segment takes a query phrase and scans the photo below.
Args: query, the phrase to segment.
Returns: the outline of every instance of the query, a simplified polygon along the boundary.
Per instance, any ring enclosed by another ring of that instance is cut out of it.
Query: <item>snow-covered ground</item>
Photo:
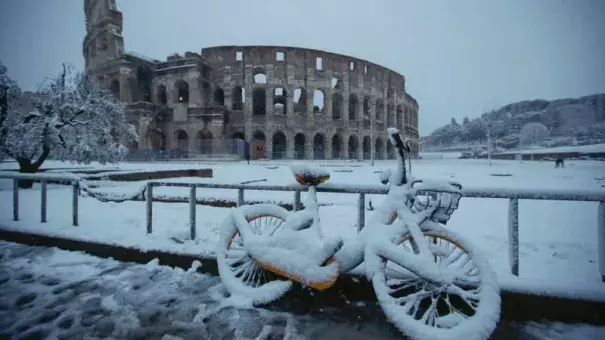
[[[233,307],[217,277],[203,275],[193,270],[186,271],[158,265],[156,261],[140,265],[99,258],[77,252],[62,251],[55,248],[33,247],[0,241],[0,338],[63,339],[159,339],[166,340],[189,339],[309,339],[317,340],[360,339],[402,339],[401,334],[388,323],[376,307],[357,303],[353,306],[347,306],[348,314],[342,309],[314,307],[306,313],[292,313],[287,305],[274,304],[265,308],[242,309]],[[605,338],[605,328],[584,324],[570,324],[547,322],[518,323],[502,320],[491,339],[523,339],[584,340]]]
[[[518,151],[513,151],[501,152],[504,153],[515,153],[530,154],[553,153],[570,153],[574,152],[583,153],[601,153],[605,152],[605,142],[600,144],[587,145],[573,146],[565,146],[549,148],[540,148],[538,147],[525,149],[520,152]]]
[[[520,206],[520,277],[510,275],[508,255],[507,216],[508,201],[503,199],[478,199],[464,198],[448,225],[483,250],[498,274],[499,283],[504,289],[560,296],[574,296],[605,301],[605,284],[601,282],[598,266],[597,239],[597,202],[536,201],[522,200]],[[26,231],[135,247],[143,249],[161,249],[183,253],[202,254],[212,257],[215,251],[219,225],[229,211],[225,208],[197,206],[197,239],[188,241],[188,204],[170,203],[154,203],[153,234],[147,236],[145,222],[144,202],[102,203],[90,197],[80,198],[80,227],[71,226],[71,189],[63,186],[48,186],[48,223],[40,223],[40,193],[37,186],[32,190],[20,190],[20,221],[12,222],[12,195],[10,181],[0,180],[0,215],[0,228]],[[436,178],[453,178],[468,187],[550,190],[595,190],[605,193],[605,174],[603,163],[586,161],[569,162],[564,169],[554,169],[551,163],[503,161],[493,161],[493,166],[489,167],[486,160],[420,160],[413,162],[413,173],[417,176]],[[277,185],[292,184],[294,180],[289,168],[283,165],[271,170],[263,165],[229,164],[129,164],[119,164],[120,169],[173,169],[211,166],[214,171],[214,178],[187,178],[169,180],[221,183],[233,183],[261,179],[267,179],[257,185],[273,184]],[[324,233],[341,235],[346,240],[356,236],[357,195],[343,194],[319,194]],[[380,161],[376,166],[344,167],[339,164],[328,166],[332,176],[331,183],[362,184],[378,184],[376,170],[395,165],[389,161]],[[293,202],[292,192],[247,191],[244,199],[254,201]],[[198,198],[236,200],[236,190],[205,189],[201,188],[197,190]],[[126,194],[138,192],[145,182],[131,182],[96,189],[101,192]],[[186,188],[159,187],[154,189],[154,196],[175,196],[188,197],[190,191]],[[370,195],[373,206],[377,206],[384,197],[379,195]],[[66,167],[75,165],[49,162],[46,167]],[[15,163],[3,163],[1,168],[13,168]],[[366,211],[368,220],[374,212]],[[505,177],[492,174],[511,174]]]

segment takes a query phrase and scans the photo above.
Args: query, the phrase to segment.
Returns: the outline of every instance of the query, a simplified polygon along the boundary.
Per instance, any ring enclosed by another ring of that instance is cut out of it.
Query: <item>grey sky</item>
[[[326,50],[360,57],[396,70],[406,76],[408,92],[418,100],[420,107],[420,134],[425,135],[454,117],[460,120],[465,116],[474,117],[489,109],[524,99],[574,97],[605,91],[605,0],[477,0],[436,1],[378,0],[306,0],[296,1],[274,0],[117,0],[117,6],[124,14],[125,51],[133,50],[161,60],[173,52],[198,51],[204,46],[239,44],[299,46]],[[2,0],[0,6],[0,58],[9,68],[10,75],[25,89],[35,89],[37,82],[59,71],[62,61],[73,62],[79,69],[83,68],[81,45],[84,34],[83,0]]]

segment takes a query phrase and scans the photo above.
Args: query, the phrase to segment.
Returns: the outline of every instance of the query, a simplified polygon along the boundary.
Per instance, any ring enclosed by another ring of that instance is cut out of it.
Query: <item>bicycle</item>
[[[413,339],[488,339],[499,321],[501,300],[495,274],[484,257],[466,240],[443,226],[458,207],[462,186],[454,181],[432,181],[407,177],[405,153],[410,151],[410,140],[403,140],[397,129],[388,127],[389,140],[396,149],[397,171],[384,170],[380,176],[381,183],[390,186],[386,198],[367,225],[351,242],[344,243],[340,239],[324,237],[321,231],[316,187],[330,178],[328,172],[299,165],[291,167],[296,180],[304,188],[309,188],[304,209],[292,213],[279,206],[266,204],[246,205],[234,209],[222,224],[217,256],[220,277],[230,294],[244,299],[254,306],[269,303],[284,295],[296,282],[318,290],[328,289],[335,283],[339,275],[364,264],[366,277],[372,284],[379,303],[387,317],[402,333]]]

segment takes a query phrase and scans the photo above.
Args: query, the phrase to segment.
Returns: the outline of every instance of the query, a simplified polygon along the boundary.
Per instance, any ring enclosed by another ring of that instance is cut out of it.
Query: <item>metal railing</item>
[[[511,272],[514,276],[519,276],[519,199],[530,200],[587,201],[598,202],[597,225],[597,241],[599,258],[598,263],[602,281],[605,282],[605,192],[595,190],[587,190],[572,192],[564,190],[497,189],[484,189],[464,188],[463,197],[470,198],[508,199],[508,227],[509,257]],[[237,201],[237,207],[245,204],[245,190],[266,191],[288,191],[293,192],[293,210],[301,210],[301,192],[306,190],[301,188],[298,184],[283,185],[224,184],[148,181],[144,192],[146,208],[146,227],[148,235],[153,232],[153,187],[187,187],[191,190],[188,198],[190,235],[191,239],[196,239],[196,211],[197,199],[196,194],[197,188],[238,190]],[[47,183],[54,182],[71,183],[72,189],[72,224],[78,227],[78,200],[80,188],[80,179],[63,175],[39,174],[0,173],[0,178],[13,179],[13,221],[19,221],[19,179],[29,180],[41,183],[41,222],[46,223]],[[317,192],[352,194],[358,194],[357,212],[357,231],[361,230],[365,223],[365,196],[369,194],[385,195],[388,191],[387,186],[373,185],[359,185],[353,186],[326,183],[317,188]]]

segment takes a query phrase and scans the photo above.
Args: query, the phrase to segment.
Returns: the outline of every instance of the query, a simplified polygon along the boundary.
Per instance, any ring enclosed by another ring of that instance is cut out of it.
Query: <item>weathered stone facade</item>
[[[210,148],[221,140],[238,138],[250,141],[253,158],[331,158],[354,159],[369,158],[372,151],[377,159],[385,159],[393,153],[385,131],[388,126],[395,126],[414,141],[416,157],[418,150],[418,105],[415,99],[405,92],[405,78],[394,71],[361,59],[319,50],[276,46],[226,46],[203,48],[199,54],[192,52],[169,56],[166,61],[152,60],[134,53],[124,53],[122,31],[122,15],[115,6],[114,0],[85,0],[87,32],[83,47],[87,73],[98,79],[128,105],[130,121],[137,126],[140,138],[137,147],[141,149],[186,149],[191,154],[213,152]]]

